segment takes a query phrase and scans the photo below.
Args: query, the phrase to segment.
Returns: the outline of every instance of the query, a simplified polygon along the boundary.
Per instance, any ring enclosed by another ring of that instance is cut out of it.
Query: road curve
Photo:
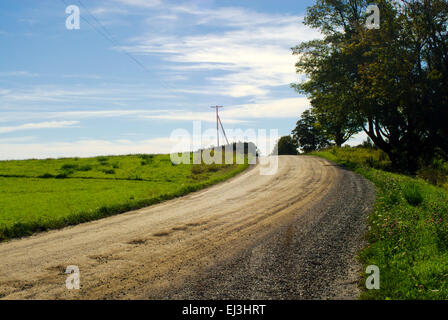
[[[0,244],[0,298],[7,299],[341,299],[357,297],[360,266],[354,257],[363,245],[363,236],[366,230],[366,217],[374,201],[374,188],[368,181],[351,172],[320,158],[307,156],[280,156],[277,174],[268,176],[260,175],[259,165],[225,182],[187,196],[142,209],[111,217]],[[68,265],[77,265],[80,271],[81,290],[67,290],[65,283],[67,276],[64,272]]]

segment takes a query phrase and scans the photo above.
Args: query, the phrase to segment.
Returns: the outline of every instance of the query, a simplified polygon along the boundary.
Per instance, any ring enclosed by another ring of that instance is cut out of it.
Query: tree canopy
[[[299,154],[297,149],[298,147],[296,143],[289,134],[288,136],[284,136],[280,138],[276,145],[274,150],[274,154],[283,155],[295,155]]]
[[[320,128],[317,123],[317,118],[315,114],[313,114],[311,110],[305,110],[302,114],[296,125],[296,128],[292,132],[293,138],[297,145],[302,151],[307,152],[311,152],[316,150],[322,148],[329,146],[330,144],[326,137]]]
[[[296,66],[297,72],[307,74],[306,82],[293,85],[298,91],[307,95],[310,99],[316,119],[315,126],[320,126],[322,131],[337,144],[362,129],[377,146],[387,153],[396,169],[414,173],[420,164],[429,162],[436,154],[448,159],[448,37],[447,33],[448,15],[448,0],[415,0],[401,1],[401,6],[394,5],[394,1],[386,0],[376,1],[380,11],[380,29],[366,29],[368,0],[318,0],[315,5],[309,8],[305,20],[306,24],[321,31],[324,38],[303,43],[292,50],[299,57]]]

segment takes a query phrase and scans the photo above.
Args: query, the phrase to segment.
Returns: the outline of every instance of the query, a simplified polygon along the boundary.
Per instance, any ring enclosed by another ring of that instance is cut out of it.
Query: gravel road
[[[269,176],[260,175],[259,165],[227,181],[204,190],[150,207],[103,219],[0,244],[0,298],[7,299],[355,299],[359,294],[358,284],[361,267],[354,257],[364,245],[363,236],[366,231],[366,218],[374,203],[374,187],[362,177],[320,158],[307,156],[280,156],[277,174]],[[65,283],[67,276],[64,272],[68,265],[77,265],[80,271],[81,290],[67,290]]]

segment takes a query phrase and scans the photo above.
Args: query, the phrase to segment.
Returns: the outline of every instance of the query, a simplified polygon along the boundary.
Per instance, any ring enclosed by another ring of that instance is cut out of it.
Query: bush
[[[39,178],[43,178],[45,179],[50,178],[54,178],[54,175],[50,174],[51,173],[46,173],[40,176],[39,177]]]
[[[140,156],[138,157],[142,159],[141,164],[143,166],[148,165],[152,163],[154,158],[154,155],[142,154],[137,156]],[[165,160],[164,158],[163,160]]]
[[[417,185],[413,184],[409,184],[404,187],[403,194],[404,197],[409,204],[413,206],[417,206],[421,204],[423,201],[423,197],[420,189]]]
[[[56,179],[63,179],[67,178],[70,173],[71,172],[63,172],[55,176]]]
[[[437,160],[433,160],[431,164],[423,167],[417,172],[417,176],[425,180],[434,185],[439,186],[443,186],[447,182],[448,172],[448,163],[445,162],[439,159],[435,159]]]
[[[81,166],[77,168],[78,171],[82,171],[84,172],[92,170],[92,166],[88,165],[83,165],[85,166]]]
[[[76,164],[65,164],[59,169],[64,170],[74,170],[78,169],[78,165]]]
[[[200,174],[206,171],[206,169],[204,165],[196,164],[194,164],[191,169],[192,174],[196,174],[194,175]]]
[[[97,157],[97,161],[102,165],[106,165],[107,164],[109,159],[107,157],[101,156],[99,157]]]

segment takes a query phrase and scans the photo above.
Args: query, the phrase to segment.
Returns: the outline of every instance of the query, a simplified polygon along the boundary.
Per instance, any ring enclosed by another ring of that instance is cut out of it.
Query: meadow
[[[371,148],[348,148],[335,148],[313,153],[351,169],[367,178],[375,184],[377,191],[377,199],[374,210],[369,217],[368,245],[360,254],[360,260],[365,268],[370,265],[377,265],[380,270],[380,290],[365,290],[366,273],[360,285],[363,289],[362,298],[367,299],[448,299],[448,190],[442,187],[431,184],[420,176],[413,177],[386,171],[390,163],[385,155],[378,150]]]
[[[248,168],[247,157],[244,164],[173,164],[169,155],[142,155],[112,156],[104,156],[89,158],[74,158],[10,161],[0,161],[0,241],[12,238],[30,235],[36,232],[59,228],[105,217],[144,207],[196,191],[229,178]]]

